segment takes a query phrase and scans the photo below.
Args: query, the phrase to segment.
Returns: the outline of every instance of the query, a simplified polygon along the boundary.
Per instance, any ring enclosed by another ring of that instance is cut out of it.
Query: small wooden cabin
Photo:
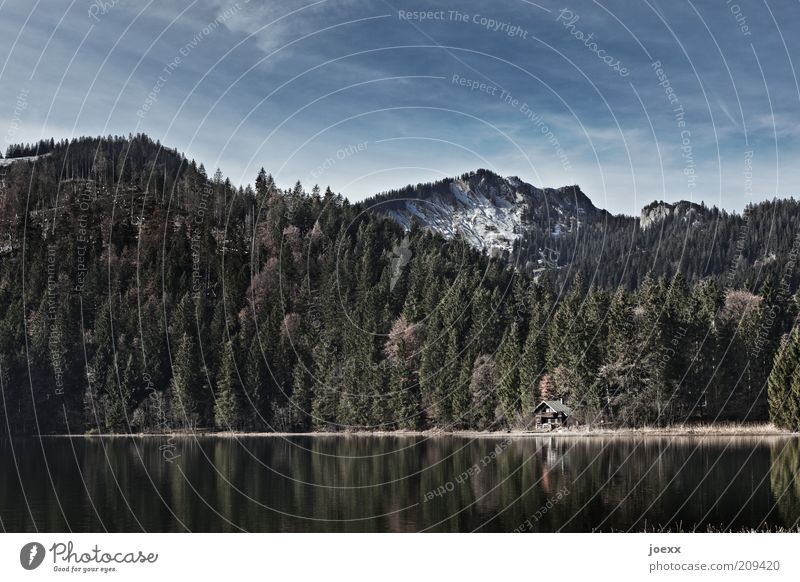
[[[543,400],[534,410],[535,429],[553,429],[565,426],[569,426],[573,421],[572,417],[573,413],[571,408],[563,403],[563,399],[557,400]]]

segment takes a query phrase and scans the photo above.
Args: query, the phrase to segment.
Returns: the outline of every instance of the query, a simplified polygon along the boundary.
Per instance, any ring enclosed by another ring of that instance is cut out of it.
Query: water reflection
[[[772,494],[776,501],[776,505],[784,523],[796,525],[800,516],[800,440],[788,440],[771,443],[771,460],[770,481]]]
[[[553,531],[704,530],[794,526],[800,516],[800,440],[791,438],[737,437],[528,437],[508,438],[306,436],[290,438],[175,438],[172,463],[163,456],[164,438],[142,438],[17,440],[14,445],[0,441],[0,516],[4,529],[14,531],[82,531]]]

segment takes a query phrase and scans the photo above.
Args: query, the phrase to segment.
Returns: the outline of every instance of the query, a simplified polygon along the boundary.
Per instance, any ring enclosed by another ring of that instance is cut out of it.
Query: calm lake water
[[[276,437],[220,438],[55,438],[0,441],[0,523],[5,531],[423,531],[610,531],[711,528],[723,530],[797,525],[800,514],[800,439],[768,437],[521,437],[513,438],[306,436],[285,439]]]

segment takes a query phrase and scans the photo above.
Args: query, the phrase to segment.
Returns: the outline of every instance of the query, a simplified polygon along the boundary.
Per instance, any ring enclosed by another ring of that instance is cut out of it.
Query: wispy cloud
[[[37,7],[24,0],[7,0],[0,5],[0,54],[8,57],[0,82],[0,100],[5,110],[4,134],[23,141],[51,135],[145,131],[211,166],[219,166],[237,182],[250,181],[262,164],[287,182],[319,180],[356,199],[399,184],[466,171],[483,164],[545,186],[578,181],[587,193],[613,211],[629,211],[642,201],[691,197],[737,209],[750,201],[742,187],[745,150],[754,150],[755,193],[796,194],[793,158],[800,152],[800,99],[789,60],[800,63],[800,42],[792,32],[800,26],[800,7],[781,7],[778,21],[786,47],[768,11],[754,4],[746,7],[751,36],[745,36],[725,3],[685,5],[653,0],[648,3],[577,1],[569,9],[580,18],[572,29],[555,20],[562,6],[549,1],[490,3],[474,0],[384,0],[299,0],[261,2],[241,0],[175,0],[147,3],[118,2],[93,21],[83,5]],[[135,115],[167,64],[177,56],[182,58],[144,117]],[[311,171],[340,148],[367,141],[370,147],[315,176]],[[698,171],[694,188],[686,187],[684,149],[688,144]],[[607,66],[601,56],[610,54],[631,69],[624,79]],[[21,89],[27,90],[25,110],[15,114],[14,105]],[[651,65],[660,61],[670,92]],[[558,159],[554,138],[570,162]]]

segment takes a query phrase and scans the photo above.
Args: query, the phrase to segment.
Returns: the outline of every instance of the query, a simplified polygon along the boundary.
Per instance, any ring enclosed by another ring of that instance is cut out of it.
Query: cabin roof
[[[571,416],[573,412],[571,408],[562,402],[558,400],[549,400],[543,401],[535,408],[537,412],[543,405],[548,407],[554,411],[563,413],[567,416]]]

